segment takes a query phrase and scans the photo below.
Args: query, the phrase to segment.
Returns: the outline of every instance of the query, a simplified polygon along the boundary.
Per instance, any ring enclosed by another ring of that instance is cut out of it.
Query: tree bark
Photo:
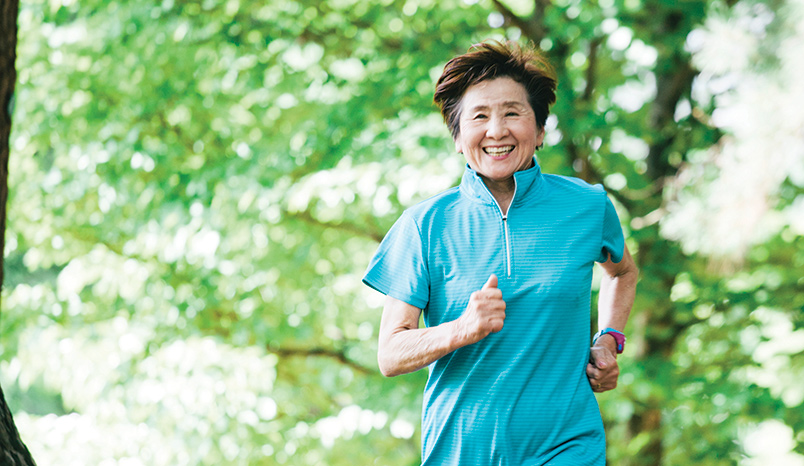
[[[35,466],[35,463],[29,451],[21,439],[15,424],[11,413],[6,403],[2,389],[0,386],[0,466]]]
[[[11,115],[16,77],[15,65],[19,0],[0,0],[0,287],[3,281],[3,261],[5,245],[6,207],[8,196],[8,177],[9,143],[11,124]],[[35,465],[33,458],[21,439],[10,411],[6,403],[2,388],[0,388],[0,466],[20,466]]]

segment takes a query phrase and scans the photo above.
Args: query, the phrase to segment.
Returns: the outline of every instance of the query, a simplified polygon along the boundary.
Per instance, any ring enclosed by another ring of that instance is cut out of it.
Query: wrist
[[[449,329],[449,335],[450,349],[453,350],[467,345],[468,336],[463,324],[462,316],[457,319],[445,324]]]
[[[608,334],[604,334],[597,339],[593,344],[593,346],[598,347],[603,347],[607,349],[616,357],[618,353],[617,350],[617,342],[612,335]]]
[[[593,336],[592,346],[598,346],[598,341],[602,340],[610,343],[613,339],[614,354],[618,354],[623,352],[626,340],[624,333],[618,330],[608,327],[601,330]]]

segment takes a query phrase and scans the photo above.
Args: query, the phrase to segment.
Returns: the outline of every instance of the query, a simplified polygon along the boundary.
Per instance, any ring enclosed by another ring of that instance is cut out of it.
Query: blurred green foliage
[[[762,421],[775,420],[790,427],[791,450],[804,454],[802,325],[804,238],[788,226],[751,248],[742,262],[725,266],[660,235],[659,221],[673,193],[670,180],[723,136],[709,120],[718,104],[715,92],[696,93],[687,36],[714,16],[729,17],[735,11],[784,12],[783,3],[621,0],[586,2],[416,0],[120,1],[22,0],[19,19],[18,80],[11,146],[9,213],[3,302],[0,377],[24,440],[40,464],[166,464],[413,465],[419,462],[419,419],[425,371],[393,379],[380,377],[375,361],[381,298],[360,283],[364,268],[383,235],[404,208],[457,183],[463,163],[431,102],[434,82],[447,59],[490,37],[536,42],[555,64],[561,83],[541,162],[545,170],[604,183],[615,199],[642,273],[618,390],[599,396],[607,430],[611,465],[737,464],[751,453],[742,442]],[[788,30],[779,13],[767,29],[765,47],[778,46]],[[778,197],[778,208],[795,203],[803,188],[788,179]]]

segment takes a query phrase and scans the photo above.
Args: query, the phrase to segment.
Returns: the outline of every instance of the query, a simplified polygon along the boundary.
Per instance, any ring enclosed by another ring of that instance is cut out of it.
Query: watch
[[[595,334],[593,338],[592,345],[594,346],[599,337],[605,334],[609,334],[615,339],[617,346],[616,352],[619,354],[623,352],[626,339],[624,333],[612,328],[606,328],[599,331]]]

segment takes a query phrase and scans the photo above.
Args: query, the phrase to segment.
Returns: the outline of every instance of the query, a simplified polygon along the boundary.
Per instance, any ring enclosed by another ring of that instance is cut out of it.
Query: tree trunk
[[[4,394],[0,386],[0,466],[35,466],[35,463],[29,451],[21,439],[14,423],[12,415],[5,401]]]
[[[18,0],[0,0],[0,287],[3,280],[3,261],[5,245],[6,209],[8,194],[8,177],[9,143],[11,124],[11,114],[16,76],[15,61],[16,55]],[[0,388],[0,466],[13,466],[36,465],[27,448],[21,440],[10,411],[6,403],[2,388]]]

